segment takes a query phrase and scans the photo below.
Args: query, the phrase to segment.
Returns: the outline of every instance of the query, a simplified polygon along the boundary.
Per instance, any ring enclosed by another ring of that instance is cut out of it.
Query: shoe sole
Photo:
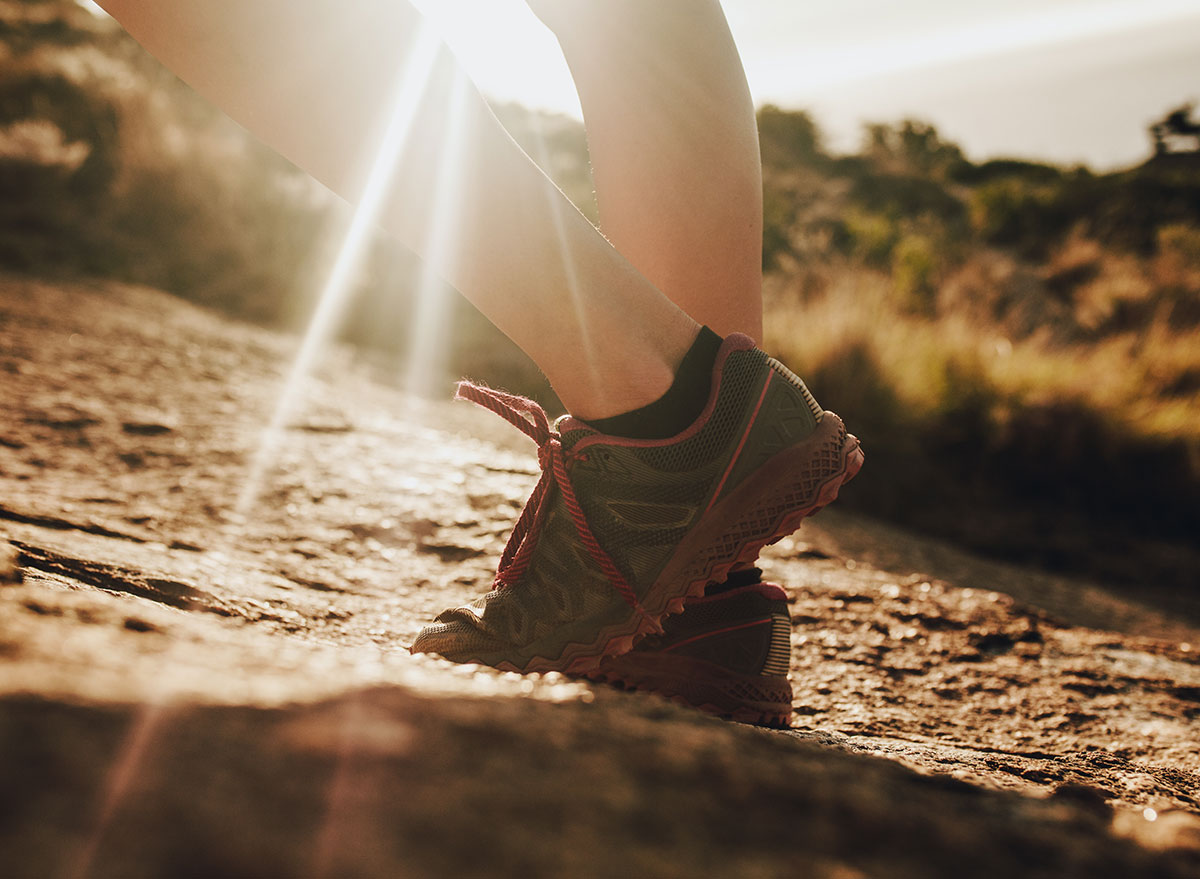
[[[857,438],[847,433],[838,415],[825,411],[815,431],[804,442],[777,453],[709,511],[703,522],[684,538],[640,603],[647,615],[627,614],[620,621],[600,627],[591,641],[567,643],[556,657],[535,655],[519,666],[506,656],[480,656],[472,660],[504,670],[522,673],[556,671],[583,676],[597,667],[602,659],[628,653],[639,638],[652,631],[664,617],[681,612],[687,599],[700,595],[710,581],[723,581],[731,568],[742,562],[753,562],[762,548],[794,532],[804,519],[835,500],[842,486],[857,475],[865,458]]]
[[[739,722],[778,728],[789,727],[792,710],[792,688],[785,676],[739,675],[710,662],[681,656],[633,651],[622,656],[606,658],[602,667],[587,674],[589,680],[642,692],[653,693],[694,709]]]

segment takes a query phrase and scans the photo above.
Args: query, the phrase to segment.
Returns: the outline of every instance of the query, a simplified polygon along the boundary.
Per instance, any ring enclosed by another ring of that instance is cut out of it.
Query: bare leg
[[[755,116],[742,65],[718,0],[527,0],[530,6],[557,36],[576,83],[585,116],[602,231],[636,268],[691,316],[722,334],[741,331],[761,341],[762,182]]]
[[[445,277],[539,364],[570,411],[583,418],[601,418],[642,406],[662,396],[698,325],[661,293],[599,234],[512,141],[473,88],[461,104],[459,125],[468,146],[462,160],[462,203],[455,208],[457,254],[442,267]],[[299,6],[290,0],[100,0],[139,41],[194,88],[274,148],[349,200],[361,198],[364,172],[380,142],[407,62],[420,51],[423,20],[408,3],[344,3],[339,0],[311,0]],[[446,49],[437,48],[425,96],[413,113],[408,142],[395,168],[380,224],[422,254],[430,250],[429,218],[440,195],[432,183],[454,90],[456,64]]]

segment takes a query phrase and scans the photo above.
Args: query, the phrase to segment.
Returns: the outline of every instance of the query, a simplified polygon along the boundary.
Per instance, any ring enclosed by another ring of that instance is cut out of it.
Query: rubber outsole
[[[859,472],[865,459],[858,439],[846,431],[838,415],[824,411],[821,422],[805,442],[779,452],[711,509],[707,521],[686,536],[640,602],[646,615],[629,614],[622,622],[600,628],[592,641],[567,643],[556,656],[534,655],[520,665],[505,657],[484,655],[461,659],[520,673],[556,671],[585,676],[605,658],[627,654],[641,637],[658,629],[663,618],[681,612],[687,599],[700,595],[710,581],[721,581],[736,564],[754,561],[762,548],[794,532],[804,520],[835,500],[841,488]]]
[[[792,691],[790,683],[785,676],[756,676],[736,674],[710,662],[662,653],[640,652],[635,650],[620,656],[606,658],[602,666],[586,675],[588,680],[631,690],[655,694],[693,709],[743,723],[780,728],[789,726],[792,709]]]

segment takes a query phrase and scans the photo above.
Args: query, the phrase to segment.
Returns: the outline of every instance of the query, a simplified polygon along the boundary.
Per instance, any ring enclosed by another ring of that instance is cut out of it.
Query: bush
[[[757,111],[757,121],[761,154],[764,166],[773,169],[792,169],[798,166],[821,165],[827,160],[822,148],[820,132],[813,118],[806,111],[786,111],[768,103]]]
[[[1047,164],[1014,159],[994,159],[977,165],[965,161],[955,166],[950,177],[956,182],[975,186],[999,180],[1014,179],[1031,184],[1048,184],[1058,182],[1063,176],[1063,172],[1056,166]]]
[[[94,91],[78,85],[59,73],[10,69],[0,80],[0,130],[10,130],[23,123],[40,123],[57,132],[62,145],[78,145],[83,158],[64,174],[66,189],[62,196],[79,199],[91,205],[107,195],[118,169],[117,111],[110,101]],[[27,158],[30,165],[42,164],[35,155]],[[12,193],[10,188],[9,195],[28,197],[29,193]]]
[[[765,186],[763,196],[764,219],[763,236],[763,251],[762,264],[764,271],[770,271],[780,267],[782,259],[793,254],[791,239],[791,232],[796,222],[796,197],[791,193],[772,186]]]
[[[1017,179],[1007,178],[987,183],[975,189],[971,196],[970,213],[972,227],[980,238],[991,244],[1012,247],[1029,259],[1044,259],[1085,216],[1077,207],[1078,196],[1067,187],[1035,186]]]
[[[938,182],[911,175],[871,174],[859,177],[852,185],[849,196],[854,202],[868,210],[885,214],[894,220],[917,221],[925,219],[953,228],[962,225],[967,217],[967,209],[961,200],[949,192]]]
[[[890,267],[893,249],[901,233],[895,224],[888,216],[877,213],[870,213],[852,209],[847,211],[843,219],[836,239],[840,244],[844,251],[858,258],[868,265],[876,267]]]
[[[932,241],[924,235],[909,234],[902,237],[892,250],[892,282],[901,308],[916,314],[932,316],[936,310],[937,279],[939,264],[937,251]]]
[[[957,145],[942,140],[935,127],[923,121],[907,119],[897,124],[869,124],[865,127],[863,152],[880,168],[891,173],[915,175],[936,180],[944,180],[964,162],[961,150]]]

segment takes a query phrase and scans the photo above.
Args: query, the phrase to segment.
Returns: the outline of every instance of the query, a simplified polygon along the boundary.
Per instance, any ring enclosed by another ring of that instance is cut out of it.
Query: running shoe
[[[835,414],[821,410],[801,380],[742,335],[726,337],[715,360],[710,398],[698,419],[678,436],[663,440],[635,440],[604,435],[568,414],[551,426],[543,409],[531,400],[465,382],[459,385],[458,396],[476,402],[508,420],[536,442],[542,474],[510,537],[491,591],[469,604],[445,611],[421,632],[410,649],[520,672],[559,671],[581,675],[596,667],[602,657],[626,653],[640,636],[661,630],[664,616],[682,611],[685,599],[700,596],[710,581],[721,582],[735,564],[754,561],[761,547],[794,531],[802,519],[827,505],[862,465],[863,451]]]
[[[789,681],[791,621],[785,592],[777,585],[758,582],[757,569],[747,585],[735,586],[731,582],[687,602],[682,613],[664,620],[663,633],[647,635],[627,654],[602,659],[598,667],[587,675],[588,679],[629,689],[654,693],[703,711],[740,722],[776,727],[787,727],[792,713],[792,689]]]

